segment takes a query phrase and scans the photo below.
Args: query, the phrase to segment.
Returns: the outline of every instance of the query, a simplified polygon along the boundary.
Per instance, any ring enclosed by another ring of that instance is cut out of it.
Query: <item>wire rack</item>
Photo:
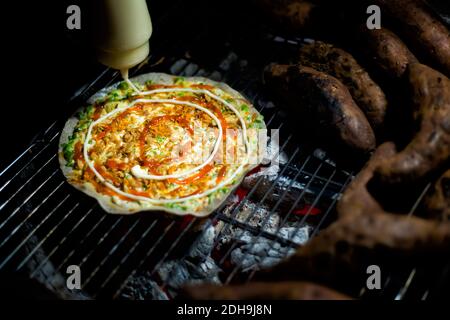
[[[208,38],[209,28],[205,25],[186,43],[172,43],[157,37],[158,50],[154,51],[148,62],[133,70],[134,74],[152,71],[160,71],[185,76],[205,76],[225,82],[244,94],[264,116],[268,127],[280,130],[280,152],[286,155],[286,160],[281,164],[277,175],[268,185],[262,176],[231,209],[224,204],[206,219],[172,217],[157,213],[145,213],[128,216],[106,214],[94,200],[77,191],[68,184],[60,171],[57,156],[57,146],[64,119],[55,121],[38,135],[34,141],[9,165],[0,172],[0,272],[18,274],[25,278],[35,279],[62,298],[127,298],[123,291],[142,274],[156,283],[158,288],[170,298],[173,287],[171,280],[175,275],[170,273],[163,279],[159,275],[162,266],[171,261],[191,263],[188,254],[210,227],[221,223],[222,227],[215,236],[213,246],[221,284],[250,281],[255,270],[244,271],[241,265],[229,265],[229,257],[240,242],[240,236],[245,233],[253,235],[248,246],[254,246],[262,237],[270,243],[268,251],[275,246],[294,248],[298,246],[293,237],[280,237],[280,229],[288,224],[294,229],[293,236],[304,226],[310,226],[310,238],[335,219],[335,203],[353,176],[353,172],[336,167],[332,159],[303,143],[308,138],[296,135],[286,122],[287,115],[265,95],[260,82],[260,74],[264,64],[277,55],[300,44],[301,39],[286,39],[266,32],[261,38],[251,40],[252,32],[234,39],[227,31],[217,50],[208,52],[212,60],[195,57],[194,53]],[[413,268],[386,275],[383,290],[374,293],[361,290],[360,297],[382,297],[388,299],[426,299],[434,294],[448,276],[450,265],[433,272]],[[105,69],[102,73],[79,90],[67,104],[71,112],[99,89],[120,80],[117,72]],[[68,290],[65,284],[69,265],[78,265],[82,273],[82,290]],[[256,55],[250,48],[236,52],[235,48],[248,48],[255,41],[262,41],[270,54]],[[269,231],[266,226],[280,210],[284,212],[277,229]],[[234,230],[235,235],[225,248],[219,249],[221,236],[230,230]],[[255,213],[262,205],[266,208],[267,213],[257,226],[251,223]],[[244,219],[238,214],[247,203],[257,204]],[[295,199],[286,200],[297,185],[302,186]],[[305,203],[309,204],[300,216],[296,214],[296,209]],[[410,214],[414,213],[424,193],[412,205]],[[320,214],[313,215],[315,208],[320,208]],[[277,191],[279,196],[274,200],[273,196]]]

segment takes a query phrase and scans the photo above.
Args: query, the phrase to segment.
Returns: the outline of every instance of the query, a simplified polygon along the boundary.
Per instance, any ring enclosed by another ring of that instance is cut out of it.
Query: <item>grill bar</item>
[[[0,189],[2,192],[8,184],[19,176],[23,172],[27,169],[34,160],[45,151],[49,149],[47,148],[53,143],[55,139],[59,134],[57,131],[53,137],[47,142],[42,146],[40,145],[43,143],[32,143],[26,150],[26,152],[24,152],[17,158],[10,163],[2,172],[1,177],[9,171],[17,164],[19,164],[20,160],[24,154],[28,154],[33,148],[38,147],[39,148],[36,154],[24,164],[21,165],[18,170],[14,172],[13,176],[4,183]],[[53,128],[51,125],[45,132]],[[44,136],[42,141],[46,141]]]
[[[322,167],[323,163],[320,163],[320,164],[317,168],[313,174],[311,179],[308,182],[307,187],[303,189],[301,194],[300,195],[293,204],[286,215],[286,217],[282,220],[280,228],[286,225],[287,222],[295,208],[298,204],[304,197],[310,185],[317,175],[319,171]],[[304,220],[300,223],[302,224],[305,222]],[[302,219],[306,219],[306,214],[305,217]]]
[[[319,232],[322,225],[334,207],[337,201],[337,197],[335,197],[329,205],[327,209],[322,217],[316,227],[312,232],[310,236],[310,238],[312,238]],[[345,188],[351,180],[352,176],[353,175],[349,175],[347,179],[340,189],[339,193],[341,193]],[[256,272],[256,270],[252,270],[250,274],[247,279],[247,282],[251,281]],[[268,250],[272,250],[275,243],[273,242],[269,248]],[[281,227],[278,229],[275,234],[278,234]],[[297,231],[293,233],[295,234],[298,232],[298,228]],[[301,224],[298,225],[301,226]]]
[[[323,193],[326,188],[327,184],[326,184],[319,194],[317,196],[312,205],[308,210],[304,218],[305,219],[310,214],[312,207],[314,207],[318,202]],[[228,277],[225,282],[226,284],[230,283],[233,278],[236,274],[241,266],[237,264],[231,273]],[[297,223],[295,226],[295,230],[291,237],[289,239],[290,241],[294,241],[293,240],[298,233],[300,227],[304,224],[304,220],[303,222]],[[252,248],[255,246],[257,237],[252,242],[251,246]],[[329,177],[329,181],[332,181],[331,180],[334,175],[334,173]],[[269,220],[267,219],[263,225]],[[247,255],[250,250],[245,254]],[[279,230],[279,228],[277,232],[278,234]],[[286,253],[287,255],[287,250]],[[245,260],[245,255],[244,258]]]
[[[77,249],[73,249],[64,259],[57,267],[52,275],[54,277],[57,273],[68,260],[75,254],[76,250]],[[115,226],[121,221],[120,217],[119,219],[115,221],[115,222],[105,234],[100,238],[99,243],[103,241],[111,230],[115,228]],[[87,259],[86,255],[83,260],[82,259],[80,264],[81,264]],[[95,229],[93,227],[88,234],[90,235]],[[87,237],[83,239],[83,240],[80,244],[80,245],[84,243],[84,239],[87,239]],[[91,250],[89,255],[88,256],[95,250],[95,248]],[[96,227],[100,224],[96,224],[95,227]]]
[[[61,182],[56,189],[55,189],[45,198],[43,200],[39,205],[34,208],[28,216],[13,229],[9,234],[0,244],[0,248],[22,227],[27,221],[28,219],[32,217],[35,213],[50,197],[54,195],[54,194],[63,184],[63,182]],[[70,195],[67,195],[61,202],[62,203],[68,199]],[[47,215],[46,219],[47,219],[52,215]],[[2,268],[3,264],[0,264],[0,269]],[[34,229],[34,233],[35,231],[40,225]],[[31,234],[28,236],[30,237],[33,235]],[[6,220],[5,223],[7,222]]]
[[[108,216],[104,215],[103,215],[97,223],[95,224],[81,241],[79,244],[81,246],[90,236],[97,228],[106,218]],[[51,256],[47,256],[47,257],[35,270],[31,275],[31,277],[34,277],[41,268],[49,261]],[[60,266],[64,265],[71,256],[75,253],[75,249],[73,249],[64,259],[61,263]],[[51,254],[55,253],[62,244],[64,241],[63,239],[51,252],[53,253]]]
[[[79,204],[80,203],[76,203],[67,213],[57,225],[51,229],[41,241],[37,244],[35,248],[31,251],[30,256],[39,249],[42,245],[54,232],[59,226],[60,224],[64,222],[67,217],[68,217],[78,208]],[[20,269],[22,265],[22,263],[17,267],[16,271]],[[59,208],[59,206],[55,208],[55,209]]]
[[[308,157],[304,162],[302,166],[298,171],[295,176],[291,181],[288,187],[266,217],[261,228],[262,231],[270,218],[281,203],[284,198],[289,190],[297,179],[300,174],[310,159],[309,155]],[[302,199],[306,191],[310,186],[312,182],[316,176],[321,166],[320,165],[314,173],[312,177],[307,184],[298,198],[298,203]],[[276,237],[279,233],[281,228],[285,226],[289,212],[288,214],[281,224],[277,227],[277,231],[275,233]],[[227,283],[231,281],[235,274],[241,266],[236,266],[233,271],[231,275],[227,278]],[[258,237],[254,239],[251,245],[252,249],[255,246],[258,239],[260,236],[259,234]],[[266,250],[266,255],[273,247],[274,243],[273,241],[268,250]],[[294,233],[292,239],[297,235],[298,229]],[[290,239],[288,239],[289,242],[294,243],[297,248],[298,244],[296,244]],[[249,249],[246,253],[251,252]]]
[[[123,216],[120,217],[120,218],[116,220],[113,224],[103,235],[99,240],[97,244],[99,247],[111,233],[119,224],[123,219]],[[90,258],[97,248],[98,247],[95,247],[89,251],[81,260],[79,265],[80,267]],[[55,270],[59,270],[60,267],[59,267]]]
[[[46,261],[51,258],[55,251],[59,250],[58,249],[79,226],[87,217],[89,217],[93,210],[96,205],[95,205],[90,208],[86,214],[82,216],[69,232],[65,235],[57,245],[51,250],[42,264],[45,264]],[[21,262],[15,271],[19,271],[42,245],[48,238],[51,234],[52,233],[50,233],[46,235],[46,236]],[[53,232],[61,225],[62,221],[56,225],[53,229]],[[35,269],[37,270],[41,267],[39,266]],[[60,206],[58,206],[54,208],[56,209]],[[78,207],[78,202],[77,205]]]
[[[103,289],[119,270],[120,268],[134,252],[138,246],[142,243],[149,233],[155,226],[157,222],[156,219],[147,229],[141,236],[139,240],[135,242],[127,254],[123,257],[119,263],[110,274],[103,282],[100,286],[99,289],[93,296],[95,298],[98,296],[102,289]]]
[[[67,195],[54,210],[53,210],[34,228],[22,241],[5,259],[0,265],[0,269],[2,269],[5,264],[10,260],[35,233],[53,214],[70,196],[71,195]],[[17,230],[26,220],[25,220],[12,232],[11,232],[9,236],[2,243],[2,245],[9,240],[12,235],[14,235]],[[69,211],[69,215],[78,205],[79,204],[76,204],[73,209]],[[53,231],[51,230],[48,234],[49,237]],[[37,247],[32,251],[34,252],[39,248]],[[31,213],[33,214],[37,209],[36,209]],[[68,215],[67,215],[62,219],[64,220]],[[56,188],[55,191],[57,190]],[[18,268],[19,269],[20,265]]]
[[[322,225],[325,221],[330,213],[332,209],[335,205],[337,201],[338,197],[334,197],[331,204],[328,207],[325,213],[320,220],[316,227],[312,232],[311,234],[311,238],[313,238],[320,230]],[[352,174],[350,174],[347,179],[345,183],[342,186],[339,192],[340,194],[344,191],[345,187],[347,187],[350,182],[352,178]]]
[[[188,225],[180,234],[163,256],[153,268],[151,272],[151,275],[153,275],[158,268],[165,260],[176,246],[179,242],[183,238],[186,233],[194,224],[197,220],[197,218],[193,218],[189,223]]]
[[[270,240],[274,241],[274,243],[279,243],[285,246],[297,247],[299,245],[294,242],[287,239],[281,237],[276,234],[271,233],[266,231],[260,227],[255,227],[231,218],[222,214],[219,214],[218,217],[219,220],[223,221],[232,226],[237,227],[242,230],[248,231],[255,235],[259,235]]]
[[[34,144],[31,144],[18,156],[8,165],[0,172],[0,177],[1,177],[17,162],[25,155],[34,147]],[[0,188],[0,191],[2,191],[5,186],[5,185]]]
[[[25,188],[30,181],[46,167],[50,162],[56,158],[56,155],[53,155],[50,159],[46,161],[46,163],[35,172],[20,188],[11,196],[0,206],[0,210],[4,208],[23,188]],[[2,188],[7,186],[9,183],[8,181]],[[55,169],[55,173],[57,172]],[[0,227],[1,229],[1,225]]]
[[[23,203],[16,208],[11,215],[8,216],[0,225],[0,229],[4,227],[4,225],[10,221],[10,219],[14,217],[17,212],[36,194],[51,178],[53,178],[58,171],[54,171],[48,178],[25,199]]]
[[[139,219],[134,222],[134,223],[122,237],[118,240],[117,244],[113,246],[113,247],[107,254],[90,275],[85,281],[83,285],[83,288],[87,286],[91,279],[95,276],[98,271],[105,263],[110,256],[112,256],[121,245],[128,236],[136,227],[140,221],[140,219]],[[81,262],[86,261],[84,258]]]
[[[231,216],[232,219],[235,219],[238,213],[238,212],[246,202],[248,202],[249,198],[254,194],[259,185],[262,182],[263,178],[264,177],[259,177],[254,187],[249,192],[233,210],[230,216]],[[220,233],[218,235],[213,247],[216,247],[219,241],[219,238],[221,234],[225,232],[229,229],[229,225],[226,225],[224,229],[222,229]],[[282,151],[287,145],[289,139],[289,137],[281,147],[280,150],[280,154]],[[272,161],[276,158],[274,157],[270,160]],[[276,178],[279,179],[279,176]]]
[[[286,171],[287,167],[285,166],[267,191],[264,194],[260,202],[264,202],[269,194],[272,192],[276,184],[284,173]],[[222,258],[219,262],[219,264],[223,264],[223,263],[228,257],[231,252],[236,246],[236,241],[229,249]],[[256,210],[256,206],[252,209],[252,213],[247,216],[244,222],[244,224],[248,224],[251,217],[255,214]],[[288,161],[288,164],[291,163],[299,151],[298,147]],[[237,240],[238,239],[242,236],[243,232],[241,229],[241,233],[237,236]],[[264,231],[264,225],[260,228]],[[267,217],[269,216],[268,214]]]
[[[411,283],[416,275],[417,269],[413,268],[408,277],[405,283],[401,288],[395,298],[395,300],[400,300],[404,297],[408,290],[411,284]],[[430,182],[423,190],[411,208],[412,209],[408,212],[408,216],[412,216],[416,211],[423,198],[431,186]]]
[[[141,267],[153,252],[156,248],[157,245],[159,244],[172,228],[175,224],[173,220],[165,229],[161,236],[147,252],[145,255],[129,275],[121,284],[118,289],[113,296],[113,299],[117,298],[120,293],[131,277],[136,274],[137,270]]]

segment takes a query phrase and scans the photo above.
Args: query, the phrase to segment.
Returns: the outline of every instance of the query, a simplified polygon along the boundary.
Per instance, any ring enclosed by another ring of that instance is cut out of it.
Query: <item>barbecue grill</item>
[[[225,82],[248,97],[264,117],[269,129],[280,129],[278,167],[253,172],[225,203],[206,219],[171,217],[152,212],[126,216],[106,214],[95,201],[69,186],[60,171],[57,156],[57,144],[65,117],[55,121],[41,132],[27,148],[0,172],[0,272],[23,286],[15,289],[19,291],[33,285],[49,291],[53,297],[65,299],[173,299],[182,285],[189,283],[211,282],[220,284],[241,283],[251,280],[257,270],[274,264],[291,254],[295,248],[314,236],[335,219],[335,205],[344,189],[360,168],[357,164],[350,168],[339,166],[325,151],[307,142],[309,137],[296,134],[281,106],[265,93],[260,80],[263,67],[269,62],[281,59],[302,44],[303,39],[280,35],[243,12],[234,12],[232,17],[211,7],[206,15],[179,1],[156,21],[149,60],[134,69],[131,75],[155,71],[187,76],[203,76]],[[442,297],[449,292],[450,263],[437,266],[414,266],[400,270],[390,270],[383,273],[383,289],[373,291],[364,289],[366,284],[361,282],[361,291],[353,294],[362,298],[405,299],[417,300]],[[81,105],[97,90],[120,80],[118,72],[106,69],[78,91],[67,104],[67,115]],[[78,265],[81,271],[81,290],[66,288],[67,269],[71,265]],[[410,215],[414,214],[429,185],[411,197]],[[182,26],[183,37],[166,32],[173,23]],[[270,141],[272,148],[276,141]]]

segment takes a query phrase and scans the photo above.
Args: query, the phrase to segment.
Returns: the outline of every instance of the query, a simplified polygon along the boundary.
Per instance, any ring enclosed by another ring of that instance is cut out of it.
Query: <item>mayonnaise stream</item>
[[[141,92],[132,82],[129,78],[129,69],[123,69],[121,70],[120,71],[121,75],[125,82],[134,90],[136,94],[140,94]]]
[[[209,157],[200,165],[192,169],[178,174],[162,176],[149,175],[143,169],[138,166],[133,167],[132,172],[135,176],[147,179],[151,179],[160,180],[170,178],[177,178],[185,176],[202,168],[211,162],[218,150],[222,139],[223,129],[217,117],[205,108],[194,103],[183,101],[178,101],[174,99],[137,99],[127,106],[119,109],[114,110],[93,122],[89,127],[85,137],[83,152],[84,158],[89,167],[103,184],[115,192],[130,199],[146,201],[156,204],[166,204],[182,202],[189,200],[201,198],[210,194],[218,190],[231,182],[244,167],[248,163],[249,153],[249,145],[245,121],[234,106],[218,96],[205,89],[175,88],[159,89],[141,92],[136,88],[137,93],[133,95],[148,95],[166,92],[180,92],[203,93],[222,103],[232,110],[238,118],[242,128],[246,152],[243,160],[239,167],[226,179],[214,187],[201,193],[176,199],[158,199],[130,194],[119,189],[107,181],[95,168],[88,156],[88,149],[94,144],[90,144],[92,132],[94,126],[115,114],[125,110],[140,102],[165,103],[188,105],[207,113],[215,121],[219,128],[219,136],[216,141],[213,151]]]

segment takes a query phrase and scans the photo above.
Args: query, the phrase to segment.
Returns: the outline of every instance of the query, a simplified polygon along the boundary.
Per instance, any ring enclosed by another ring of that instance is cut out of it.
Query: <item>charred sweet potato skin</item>
[[[372,128],[377,129],[381,127],[385,118],[387,103],[386,96],[378,85],[374,82],[370,76],[351,54],[344,50],[323,42],[317,41],[302,46],[299,52],[299,64],[303,66],[310,67],[318,71],[326,73],[340,80],[347,88],[358,106],[364,113],[371,124]]]
[[[204,284],[195,286],[188,286],[183,289],[182,295],[184,298],[200,300],[268,300],[266,299],[283,300],[351,300],[350,297],[336,291],[320,285],[308,282],[287,281],[276,283],[253,282],[242,285],[235,285],[221,286],[208,284]]]
[[[359,275],[365,276],[367,265],[384,263],[395,265],[408,261],[420,261],[423,257],[437,258],[450,249],[450,222],[443,222],[389,212],[383,209],[382,205],[371,195],[367,187],[368,182],[372,179],[374,171],[383,159],[395,156],[396,150],[394,143],[388,142],[379,146],[369,161],[347,188],[338,204],[338,220],[323,230],[319,234],[297,250],[293,256],[270,269],[258,275],[257,279],[278,280],[311,279],[325,283],[335,283],[342,279],[346,279],[346,287],[350,278],[358,283]]]
[[[380,165],[375,174],[376,180],[382,183],[397,184],[423,180],[450,162],[450,81],[446,76],[431,68],[419,63],[415,63],[408,66],[408,75],[413,97],[414,115],[419,128],[412,140],[405,148],[394,156],[386,159]]]
[[[366,117],[358,107],[347,89],[340,81],[333,77],[308,67],[304,67],[296,65],[281,65],[273,64],[266,68],[264,78],[267,85],[281,98],[285,101],[294,114],[306,119],[317,127],[316,135],[325,140],[330,139],[358,152],[368,152],[375,148],[375,135]]]
[[[440,66],[445,74],[450,75],[450,33],[448,29],[433,12],[424,1],[418,0],[376,0],[375,3],[378,3],[383,11],[388,13],[398,25],[399,32],[407,38],[410,43],[422,53],[430,58]]]
[[[417,59],[399,37],[391,31],[385,28],[370,30],[365,27],[362,27],[359,37],[364,48],[364,51],[374,65],[375,65],[385,74],[386,74],[393,79],[401,78],[405,72],[410,63],[418,62]]]
[[[448,169],[432,186],[429,191],[425,197],[424,202],[424,208],[426,212],[429,217],[434,218],[445,220],[450,220],[450,169]]]

